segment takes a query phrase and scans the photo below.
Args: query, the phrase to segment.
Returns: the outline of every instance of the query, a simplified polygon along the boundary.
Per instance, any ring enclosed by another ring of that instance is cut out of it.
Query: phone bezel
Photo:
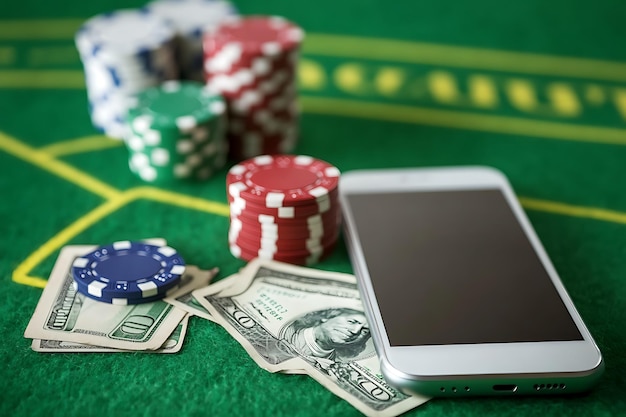
[[[345,228],[346,240],[376,348],[380,358],[382,370],[389,381],[409,390],[416,387],[418,391],[434,395],[443,394],[438,384],[442,381],[463,381],[486,378],[501,381],[558,376],[562,379],[580,378],[591,384],[603,366],[602,358],[599,350],[561,281],[559,276],[535,232],[506,177],[499,171],[491,167],[467,167],[421,168],[352,171],[343,174],[339,188]],[[414,192],[440,190],[467,190],[497,188],[501,190],[511,209],[541,261],[583,338],[581,341],[467,344],[392,347],[388,339],[364,257],[347,198],[350,193]],[[486,383],[487,391],[474,389],[472,393],[490,393]],[[586,389],[586,384],[582,383],[577,391]]]

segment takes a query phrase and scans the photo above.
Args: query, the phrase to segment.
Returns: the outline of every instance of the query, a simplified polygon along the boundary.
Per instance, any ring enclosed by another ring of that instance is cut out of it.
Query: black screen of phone
[[[552,282],[501,192],[496,189],[407,193],[359,194],[348,196],[383,321],[392,346],[552,341],[582,340],[582,336],[569,314]]]

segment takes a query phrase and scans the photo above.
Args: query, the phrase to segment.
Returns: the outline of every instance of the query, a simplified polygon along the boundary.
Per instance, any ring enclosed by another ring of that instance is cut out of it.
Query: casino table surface
[[[295,153],[316,156],[345,171],[362,168],[489,165],[506,173],[576,305],[604,354],[607,369],[598,386],[588,394],[568,397],[452,399],[435,399],[407,413],[414,416],[497,415],[624,415],[626,408],[625,355],[626,227],[626,3],[619,0],[534,0],[507,2],[491,0],[426,2],[367,0],[296,2],[282,0],[236,1],[240,13],[282,15],[300,24],[307,32],[298,71],[301,110],[301,135]],[[0,222],[1,337],[0,415],[131,416],[245,416],[294,415],[355,416],[361,413],[307,376],[271,374],[259,368],[221,327],[193,317],[181,352],[171,355],[130,354],[39,354],[22,335],[61,247],[71,244],[103,244],[118,240],[163,236],[189,263],[204,268],[220,267],[219,279],[234,273],[245,264],[231,255],[227,248],[228,212],[225,188],[226,168],[204,183],[155,186],[143,183],[129,172],[124,144],[103,136],[90,125],[81,63],[72,42],[76,29],[86,18],[107,11],[144,5],[139,0],[4,1],[0,13]],[[352,272],[343,240],[331,256],[315,267],[326,270]],[[551,320],[538,310],[528,321]]]

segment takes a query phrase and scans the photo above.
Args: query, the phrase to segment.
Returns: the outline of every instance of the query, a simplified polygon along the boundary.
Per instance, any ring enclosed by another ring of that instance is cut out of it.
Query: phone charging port
[[[517,385],[513,384],[497,384],[492,387],[494,391],[503,392],[513,392],[517,391]]]

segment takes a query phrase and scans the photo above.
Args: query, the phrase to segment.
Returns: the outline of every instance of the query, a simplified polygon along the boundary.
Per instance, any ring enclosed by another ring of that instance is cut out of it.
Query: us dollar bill
[[[172,305],[188,312],[189,314],[198,316],[208,320],[213,321],[213,319],[208,311],[192,296],[192,292],[183,290],[184,291],[179,291],[163,299],[166,302]],[[204,278],[203,282],[198,282],[198,284],[195,288],[206,287],[218,272],[218,268],[213,268]]]
[[[181,296],[174,295],[170,297],[166,297],[164,300],[189,312],[190,313],[214,322],[215,320],[208,310],[204,307],[194,295],[198,291],[202,291],[205,295],[210,294],[214,295],[219,293],[222,296],[233,294],[237,294],[241,292],[246,288],[241,285],[242,280],[238,279],[238,274],[234,274],[206,288],[201,288]]]
[[[129,352],[134,352],[134,351],[118,349],[73,342],[50,340],[33,339],[31,346],[32,350],[44,353],[106,353]],[[183,343],[187,330],[189,317],[188,313],[162,346],[156,350],[148,350],[140,352],[160,353],[167,354],[179,352],[182,348]]]
[[[24,334],[26,338],[80,343],[126,350],[155,350],[160,348],[172,334],[187,312],[162,301],[126,306],[108,304],[86,297],[75,290],[70,270],[74,259],[94,250],[96,246],[77,245],[64,247],[61,251],[39,301]],[[207,273],[189,265],[183,278],[184,282],[182,289],[192,284],[194,275]]]
[[[237,285],[243,289],[237,294],[207,288],[194,291],[193,295],[210,313],[216,322],[223,326],[246,350],[259,366],[271,372],[282,372],[302,369],[329,390],[350,403],[360,411],[369,416],[393,416],[401,414],[427,401],[428,397],[408,396],[388,385],[382,376],[378,360],[365,316],[354,276],[294,266],[272,261],[254,260],[237,274]]]

